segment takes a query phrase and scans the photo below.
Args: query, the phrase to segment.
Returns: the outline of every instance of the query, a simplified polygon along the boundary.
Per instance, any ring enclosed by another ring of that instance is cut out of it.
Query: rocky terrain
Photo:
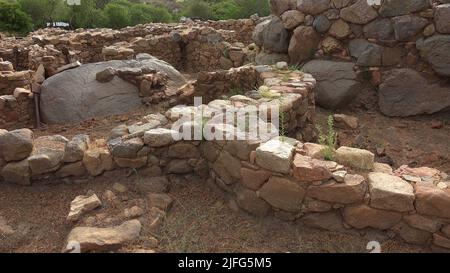
[[[380,242],[383,252],[448,252],[450,248],[450,148],[448,144],[450,95],[448,76],[450,50],[446,41],[450,35],[449,4],[444,1],[416,0],[405,6],[401,0],[386,0],[377,6],[364,0],[271,0],[272,17],[239,20],[140,25],[119,30],[102,29],[69,31],[54,29],[39,30],[22,39],[1,37],[0,46],[0,252],[128,252],[139,253],[174,252],[368,252],[367,242]],[[231,125],[227,122],[229,113],[236,117],[249,109],[257,109],[258,119]]]

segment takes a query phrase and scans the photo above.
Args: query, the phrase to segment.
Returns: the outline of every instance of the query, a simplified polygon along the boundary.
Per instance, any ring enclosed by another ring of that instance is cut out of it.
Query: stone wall
[[[429,114],[450,108],[450,87],[447,82],[450,72],[450,3],[442,0],[419,0],[415,1],[391,0],[372,1],[362,0],[272,0],[271,7],[274,17],[258,25],[255,30],[254,41],[263,48],[256,59],[262,63],[288,59],[293,64],[305,64],[305,71],[312,74],[319,82],[316,93],[318,105],[333,109],[347,105],[357,95],[361,80],[369,80],[378,90],[380,111],[389,116],[408,116],[420,114]],[[312,59],[317,59],[312,63],[308,63]],[[326,69],[331,66],[336,69]]]
[[[246,91],[253,90],[258,87],[261,83],[259,79],[259,74],[253,66],[243,66],[245,67],[234,68],[229,70],[225,70],[210,72],[199,72],[197,79],[193,84],[194,91],[193,92],[193,96],[202,97],[203,102],[207,103],[217,98],[229,97],[231,95],[237,95]]]
[[[12,95],[6,95],[0,96],[0,128],[7,129],[11,129],[27,127],[33,127],[35,122],[35,111],[33,95],[29,90],[21,88],[17,88]]]
[[[240,140],[236,136],[253,132],[262,126],[270,125],[274,121],[268,119],[245,125],[245,129],[227,125],[221,122],[224,108],[235,114],[249,106],[273,105],[280,106],[283,113],[296,116],[295,121],[310,119],[307,113],[313,110],[314,105],[309,105],[316,82],[311,75],[287,69],[284,63],[275,67],[262,66],[254,68],[263,84],[257,90],[196,106],[179,105],[170,109],[164,114],[153,114],[143,117],[139,123],[119,126],[113,129],[107,139],[91,139],[86,135],[78,135],[69,140],[59,135],[34,138],[32,130],[22,129],[10,131],[0,130],[0,156],[1,178],[7,182],[22,185],[63,181],[70,183],[87,177],[96,176],[116,168],[130,168],[147,177],[160,177],[167,174],[186,174],[194,172],[209,182],[210,186],[216,186],[242,210],[258,217],[274,217],[316,228],[346,233],[370,230],[377,230],[397,235],[408,243],[431,246],[438,251],[450,250],[450,202],[449,175],[434,169],[401,167],[394,171],[387,165],[374,162],[374,155],[369,151],[347,147],[332,150],[318,144],[308,143],[306,135],[297,136],[302,142],[283,135],[275,137],[269,134],[264,138]],[[201,140],[189,140],[192,133],[188,133],[191,128],[205,129],[225,138],[210,141],[201,133]],[[287,122],[287,136],[292,131],[307,132],[308,125]],[[309,107],[303,108],[304,101]]]
[[[240,42],[245,44],[249,44],[253,43],[252,36],[256,24],[262,20],[262,18],[253,18],[251,19],[227,20],[201,22],[202,25],[214,28],[214,29],[232,31],[233,35],[230,39],[226,41],[233,42]]]
[[[302,143],[293,139],[274,139],[262,144],[246,142],[205,143],[203,147],[204,156],[208,161],[211,172],[210,182],[226,192],[242,210],[259,217],[273,216],[288,221],[314,228],[344,233],[361,232],[374,229],[396,235],[408,243],[431,246],[435,251],[444,251],[450,249],[450,215],[448,211],[450,204],[449,176],[434,169],[426,168],[409,168],[404,166],[394,172],[388,165],[373,162],[374,155],[369,151],[346,147],[341,147],[332,153],[335,161],[324,161],[324,147],[313,143]]]
[[[195,72],[203,70],[210,70],[220,68],[227,68],[240,66],[245,61],[223,60],[226,50],[238,42],[241,49],[251,43],[251,36],[255,25],[259,22],[259,18],[249,19],[223,21],[191,22],[183,24],[153,24],[139,25],[118,30],[104,29],[67,31],[58,29],[45,29],[39,30],[22,39],[8,38],[0,39],[0,57],[13,63],[17,70],[28,69],[35,70],[38,64],[43,62],[50,75],[61,66],[70,62],[79,61],[83,63],[89,63],[115,59],[130,59],[138,53],[148,53],[168,62],[180,69],[184,69]]]
[[[13,64],[7,61],[2,61],[0,58],[0,128],[5,129],[9,129],[27,127],[33,125],[34,117],[34,109],[33,94],[28,90],[30,87],[32,74],[31,71],[14,71]]]
[[[227,128],[220,124],[226,121],[218,119],[225,108],[233,114],[249,106],[273,105],[282,107],[282,111],[291,116],[308,115],[307,119],[310,123],[312,108],[308,110],[300,110],[303,101],[308,102],[308,92],[312,92],[315,82],[311,76],[300,72],[294,72],[286,70],[276,70],[270,67],[259,67],[258,70],[267,71],[262,73],[272,73],[267,79],[271,79],[272,84],[267,84],[268,90],[252,91],[246,94],[230,96],[228,100],[214,100],[199,106],[189,106],[181,105],[173,107],[163,114],[151,114],[142,118],[140,122],[128,126],[124,125],[114,128],[107,139],[90,140],[89,135],[77,135],[71,141],[60,135],[39,137],[35,139],[31,130],[27,129],[19,129],[8,132],[2,129],[0,133],[0,153],[3,179],[16,184],[30,185],[34,182],[55,178],[96,176],[115,168],[139,168],[148,167],[154,171],[158,169],[158,174],[167,173],[188,173],[195,170],[200,161],[200,154],[201,140],[191,141],[184,135],[178,139],[174,135],[182,134],[193,126],[198,129],[197,119],[191,120],[191,115],[200,115],[200,122],[211,121],[210,125],[216,128]],[[310,126],[306,123],[290,123],[288,117],[286,133],[294,132]],[[276,79],[283,80],[287,89],[283,90],[277,88],[281,82],[276,83]],[[27,94],[27,90],[16,90],[15,96],[19,98],[23,95]],[[180,127],[178,131],[170,130],[176,125]],[[270,120],[264,119],[261,124],[269,124]],[[289,79],[282,76],[288,74]],[[199,160],[190,160],[194,158]]]
[[[31,71],[14,71],[12,63],[7,61],[2,61],[0,58],[0,95],[12,95],[15,89],[19,87],[28,87],[31,82]]]

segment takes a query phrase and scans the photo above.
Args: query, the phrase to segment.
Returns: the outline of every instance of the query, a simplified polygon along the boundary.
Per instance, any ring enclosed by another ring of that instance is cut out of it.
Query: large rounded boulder
[[[71,69],[55,75],[47,79],[42,86],[40,100],[40,108],[43,121],[49,124],[60,124],[80,122],[95,117],[100,117],[125,113],[137,108],[142,105],[138,87],[116,76],[112,80],[105,82],[96,81],[96,74],[108,68],[118,69],[139,68],[146,68],[164,72],[168,75],[172,85],[181,85],[185,83],[184,77],[174,68],[169,64],[145,54],[146,55],[138,56],[137,60],[116,60],[83,65],[77,68]]]
[[[317,104],[324,108],[331,109],[335,109],[344,107],[354,99],[362,88],[361,79],[354,70],[355,63],[349,62],[342,62],[323,60],[314,60],[305,64],[303,68],[306,73],[312,74],[317,81],[317,85],[315,89],[316,100]]]

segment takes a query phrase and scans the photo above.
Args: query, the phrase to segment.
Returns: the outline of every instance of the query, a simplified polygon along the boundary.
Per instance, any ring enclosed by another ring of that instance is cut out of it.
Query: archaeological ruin
[[[41,29],[22,37],[0,37],[0,196],[3,187],[19,191],[30,188],[93,185],[104,177],[115,177],[120,170],[143,196],[119,200],[118,195],[131,191],[119,183],[112,183],[107,190],[71,194],[63,219],[67,231],[57,250],[69,253],[78,247],[81,252],[121,250],[125,252],[157,251],[158,246],[147,242],[134,247],[133,242],[150,237],[146,231],[165,227],[164,220],[179,203],[170,191],[172,180],[198,178],[204,187],[219,193],[219,199],[234,205],[234,211],[256,219],[275,219],[292,225],[344,234],[377,234],[426,251],[450,252],[450,156],[450,2],[445,0],[411,0],[406,6],[403,0],[384,0],[378,5],[366,0],[270,0],[272,16],[226,21],[188,21],[175,24],[148,24],[120,29]],[[9,221],[0,208],[0,233],[13,241],[20,228],[16,221]],[[230,112],[233,120],[248,109],[255,109],[259,119],[244,122],[244,126],[227,124]],[[121,214],[106,216],[96,212],[109,207],[120,208]],[[262,129],[275,127],[276,134],[257,134]],[[209,140],[205,131],[217,137]],[[267,118],[276,112],[276,118]],[[140,179],[131,180],[137,174]]]

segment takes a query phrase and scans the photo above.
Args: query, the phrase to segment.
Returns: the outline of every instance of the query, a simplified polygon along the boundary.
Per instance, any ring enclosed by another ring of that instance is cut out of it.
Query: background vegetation
[[[49,23],[58,22],[64,22],[69,24],[71,28],[96,28],[100,27],[119,28],[143,23],[158,22],[176,22],[183,16],[192,18],[218,20],[247,18],[254,14],[265,16],[269,14],[269,5],[268,0],[81,0],[81,5],[68,5],[66,0],[0,0],[0,32],[24,34],[32,30],[44,27]]]

